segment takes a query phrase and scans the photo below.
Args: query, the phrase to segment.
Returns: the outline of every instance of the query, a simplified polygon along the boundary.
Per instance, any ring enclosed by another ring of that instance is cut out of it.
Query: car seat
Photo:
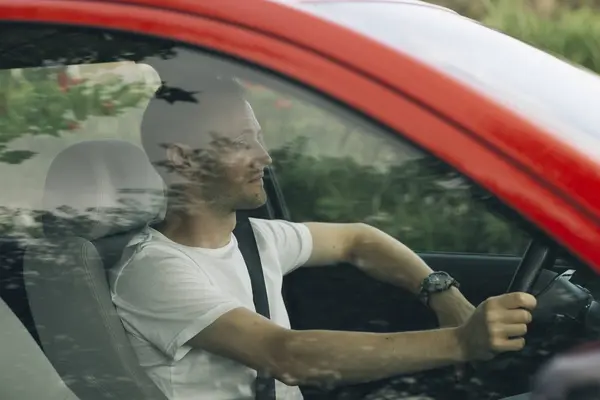
[[[77,398],[65,384],[25,327],[4,301],[0,299],[0,345],[2,350],[0,360],[0,397],[4,400],[40,399],[49,400],[77,400]]]
[[[153,167],[142,149],[132,144],[116,140],[98,140],[79,143],[67,148],[54,159],[47,174],[44,196],[43,238],[28,246],[23,260],[23,273],[27,296],[36,331],[44,351],[60,375],[77,396],[83,399],[165,400],[164,396],[140,367],[111,299],[106,272],[118,262],[127,243],[144,225],[163,219],[165,207],[164,183]],[[238,212],[238,219],[251,217],[270,219],[284,216],[285,210],[269,201],[258,209]],[[281,196],[271,169],[266,169],[265,184],[270,199]]]
[[[154,384],[140,366],[111,300],[106,271],[119,260],[122,250],[133,234],[148,223],[160,219],[165,207],[164,183],[151,165],[142,149],[130,143],[114,140],[102,140],[78,143],[66,149],[53,160],[45,181],[43,227],[44,237],[27,246],[23,264],[25,286],[33,320],[44,352],[60,376],[80,399],[166,400],[165,396]]]

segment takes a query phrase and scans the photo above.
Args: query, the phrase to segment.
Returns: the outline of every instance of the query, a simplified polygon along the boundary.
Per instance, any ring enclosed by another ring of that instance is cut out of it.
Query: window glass
[[[129,61],[119,61],[49,67],[14,68],[0,71],[0,78],[4,84],[0,94],[0,174],[5,189],[0,196],[0,205],[3,209],[2,230],[3,236],[22,235],[37,237],[41,234],[37,211],[41,210],[46,176],[52,162],[63,150],[79,142],[103,139],[117,139],[136,144],[140,144],[139,123],[148,100],[159,83],[152,71]]]
[[[292,219],[296,221],[363,222],[373,225],[396,237],[415,250],[425,252],[455,252],[493,254],[521,255],[528,240],[527,236],[509,220],[493,213],[473,197],[474,186],[446,165],[408,143],[358,118],[322,107],[319,101],[300,98],[297,92],[284,93],[259,85],[249,85],[249,95],[258,117],[262,124],[266,141],[271,149],[275,168]]]
[[[258,72],[179,47],[162,44],[129,53],[136,43],[134,39],[119,46],[115,39],[96,36],[93,41],[70,53],[66,63],[61,52],[46,50],[34,58],[23,60],[22,54],[13,49],[4,60],[5,65],[13,63],[14,68],[3,69],[0,74],[5,89],[0,92],[0,161],[0,175],[5,189],[0,195],[3,235],[26,234],[36,236],[41,232],[40,217],[36,213],[42,206],[45,179],[52,161],[63,151],[76,143],[100,139],[120,139],[143,147],[140,132],[141,121],[149,100],[164,78],[157,71],[163,67],[169,79],[165,83],[174,89],[164,97],[175,109],[186,102],[186,94],[197,92],[193,83],[197,76],[219,68],[227,74],[239,76],[247,91],[248,99],[259,121],[285,201],[294,221],[366,222],[382,229],[420,252],[458,252],[521,255],[527,238],[508,221],[493,214],[472,198],[472,185],[429,155],[358,117],[333,107],[315,95]],[[89,58],[94,43],[111,48],[104,57]],[[162,129],[172,129],[173,123],[168,119]],[[72,34],[70,38],[80,43],[80,35]]]
[[[234,209],[264,218],[267,192],[273,208],[287,206],[293,222],[363,222],[379,228],[417,251],[521,256],[529,237],[513,221],[495,215],[474,196],[481,190],[447,165],[370,120],[313,91],[246,64],[177,43],[114,32],[61,27],[35,28],[19,24],[2,26],[12,34],[0,37],[0,212],[0,237],[9,241],[0,254],[15,257],[2,267],[2,297],[35,336],[61,376],[80,399],[139,398],[139,387],[183,397],[213,398],[211,390],[225,390],[230,398],[249,397],[254,371],[206,353],[202,360],[190,358],[189,330],[209,327],[217,311],[238,306],[253,307],[246,271],[241,263],[218,264],[229,256],[234,237],[225,242],[186,226],[180,215],[204,215],[206,229]],[[266,282],[276,301],[270,303],[272,320],[284,327],[291,326],[281,292],[283,278],[308,260],[312,241],[297,224],[257,222],[262,246],[272,246],[262,253],[263,268],[282,268],[265,272]],[[171,374],[187,372],[198,378],[193,387],[172,385]],[[143,249],[150,252],[138,277],[129,267]],[[181,270],[180,253],[193,260],[203,274]],[[279,391],[295,398],[298,388],[277,383]],[[274,198],[273,177],[279,182],[282,197]],[[148,375],[130,375],[140,364]],[[178,223],[172,230],[164,225],[165,217]],[[235,221],[228,226],[212,226],[213,231],[232,228]],[[195,287],[192,280],[210,276]],[[105,312],[113,303],[118,313]],[[179,238],[175,247],[168,237]]]
[[[418,251],[462,252],[521,255],[526,239],[512,224],[496,216],[472,199],[472,186],[424,152],[360,119],[326,105],[312,95],[286,85],[275,78],[267,79],[251,70],[226,64],[228,69],[241,75],[251,104],[260,123],[288,208],[294,221],[365,222],[379,227]],[[99,139],[118,139],[141,145],[140,126],[144,111],[161,78],[155,68],[141,60],[136,62],[119,53],[110,55],[109,59],[123,59],[108,62],[97,60],[83,64],[4,69],[1,76],[7,86],[0,98],[5,112],[0,118],[2,134],[1,174],[5,189],[0,196],[0,205],[4,207],[3,220],[4,233],[34,233],[40,226],[34,213],[42,206],[44,183],[51,162],[59,153],[75,143]],[[171,51],[176,57],[164,60],[151,54],[150,62],[178,70],[171,76],[174,88],[186,90],[194,79],[193,65],[215,66],[218,62],[180,48]]]

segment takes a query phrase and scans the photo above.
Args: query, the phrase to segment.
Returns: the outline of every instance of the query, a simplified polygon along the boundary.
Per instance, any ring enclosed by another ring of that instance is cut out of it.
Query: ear
[[[188,167],[190,167],[192,163],[192,150],[189,146],[179,143],[174,143],[167,146],[166,153],[167,159],[170,165],[177,169]]]

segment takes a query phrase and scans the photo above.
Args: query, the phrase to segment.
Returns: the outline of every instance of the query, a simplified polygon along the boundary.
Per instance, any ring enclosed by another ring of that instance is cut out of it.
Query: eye
[[[240,135],[240,136],[233,140],[233,144],[236,148],[241,149],[245,148],[249,146],[248,141],[247,135]]]
[[[247,145],[254,141],[258,140],[259,142],[261,139],[261,133],[256,133],[248,131],[245,131],[245,132],[236,138],[234,142],[237,144],[242,144]]]

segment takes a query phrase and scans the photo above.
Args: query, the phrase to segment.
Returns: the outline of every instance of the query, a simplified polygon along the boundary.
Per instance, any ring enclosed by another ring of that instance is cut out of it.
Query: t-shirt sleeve
[[[157,248],[148,247],[140,251],[120,272],[112,287],[113,301],[124,324],[130,329],[150,342],[172,360],[177,361],[184,357],[191,349],[187,342],[224,314],[236,308],[242,307],[241,303],[211,282],[207,275],[191,260],[182,255],[173,254]]]
[[[263,235],[263,240],[268,242],[267,248],[273,248],[276,253],[282,269],[282,274],[286,275],[307,262],[311,255],[313,250],[313,242],[311,233],[307,226],[301,223],[290,222],[283,220],[273,220],[251,219],[253,227]]]

